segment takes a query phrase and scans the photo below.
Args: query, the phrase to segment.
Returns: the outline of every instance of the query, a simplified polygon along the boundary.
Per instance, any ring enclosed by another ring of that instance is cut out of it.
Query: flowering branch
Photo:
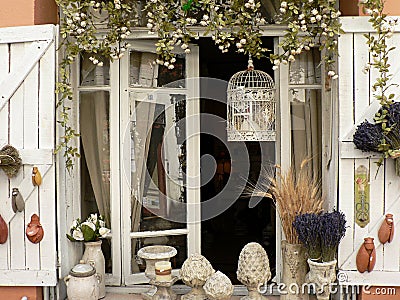
[[[271,55],[271,59],[276,70],[281,63],[285,64],[295,60],[295,56],[303,52],[309,50],[317,44],[320,50],[325,50],[322,60],[325,65],[328,76],[335,80],[338,76],[336,73],[334,64],[335,62],[334,57],[338,54],[337,41],[337,36],[343,32],[338,17],[342,14],[336,8],[336,0],[324,0],[320,1],[308,0],[290,0],[281,2],[279,23],[287,23],[288,27],[282,41],[279,46],[283,49],[283,54]]]

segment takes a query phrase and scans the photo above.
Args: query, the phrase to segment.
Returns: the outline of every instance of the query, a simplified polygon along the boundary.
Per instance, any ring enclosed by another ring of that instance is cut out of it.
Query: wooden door
[[[0,169],[0,213],[6,222],[9,229],[9,234],[7,242],[0,245],[0,285],[55,286],[57,282],[56,219],[55,169],[53,152],[54,148],[55,124],[55,54],[56,48],[55,39],[56,27],[52,25],[35,26],[4,28],[0,29],[0,148],[7,144],[14,146],[20,153],[23,165],[16,176],[10,179]],[[33,213],[39,215],[44,231],[43,240],[37,244],[33,244],[26,238],[25,231]],[[11,192],[13,188],[18,188],[25,202],[25,211],[14,213],[11,204]],[[43,179],[42,185],[38,187],[32,184],[32,170],[34,166],[38,167]]]

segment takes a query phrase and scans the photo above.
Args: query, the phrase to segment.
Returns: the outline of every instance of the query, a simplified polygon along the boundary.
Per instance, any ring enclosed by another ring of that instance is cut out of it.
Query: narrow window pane
[[[94,86],[109,85],[110,81],[110,74],[109,72],[110,68],[110,64],[109,60],[104,58],[100,60],[96,58],[97,62],[89,53],[84,53],[81,58],[80,69],[80,85],[85,86]],[[100,67],[99,65],[100,62]]]

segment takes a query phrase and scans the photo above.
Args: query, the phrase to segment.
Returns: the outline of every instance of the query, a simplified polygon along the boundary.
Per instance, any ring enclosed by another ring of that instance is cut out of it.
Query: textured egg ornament
[[[12,208],[15,214],[18,210],[18,212],[22,212],[24,210],[25,206],[25,202],[18,188],[13,188],[12,191]]]
[[[42,182],[42,177],[40,172],[37,167],[33,167],[32,174],[32,182],[34,186],[40,186]]]

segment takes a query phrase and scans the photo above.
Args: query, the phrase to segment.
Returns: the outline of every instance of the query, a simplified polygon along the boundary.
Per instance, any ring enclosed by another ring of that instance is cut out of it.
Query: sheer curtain
[[[107,226],[110,226],[110,154],[109,131],[109,101],[108,92],[100,91],[95,92],[81,93],[80,100],[80,129],[82,145],[84,151],[89,174],[99,213],[104,216]]]
[[[292,96],[291,107],[292,135],[292,161],[297,171],[303,159],[308,158],[312,158],[308,165],[310,173],[316,178],[320,178],[321,174],[321,157],[322,153],[321,144],[322,135],[321,130],[321,77],[319,65],[320,60],[319,50],[304,52],[290,67],[290,83],[300,87],[291,89]],[[310,85],[315,85],[315,88],[300,88],[303,84]]]

